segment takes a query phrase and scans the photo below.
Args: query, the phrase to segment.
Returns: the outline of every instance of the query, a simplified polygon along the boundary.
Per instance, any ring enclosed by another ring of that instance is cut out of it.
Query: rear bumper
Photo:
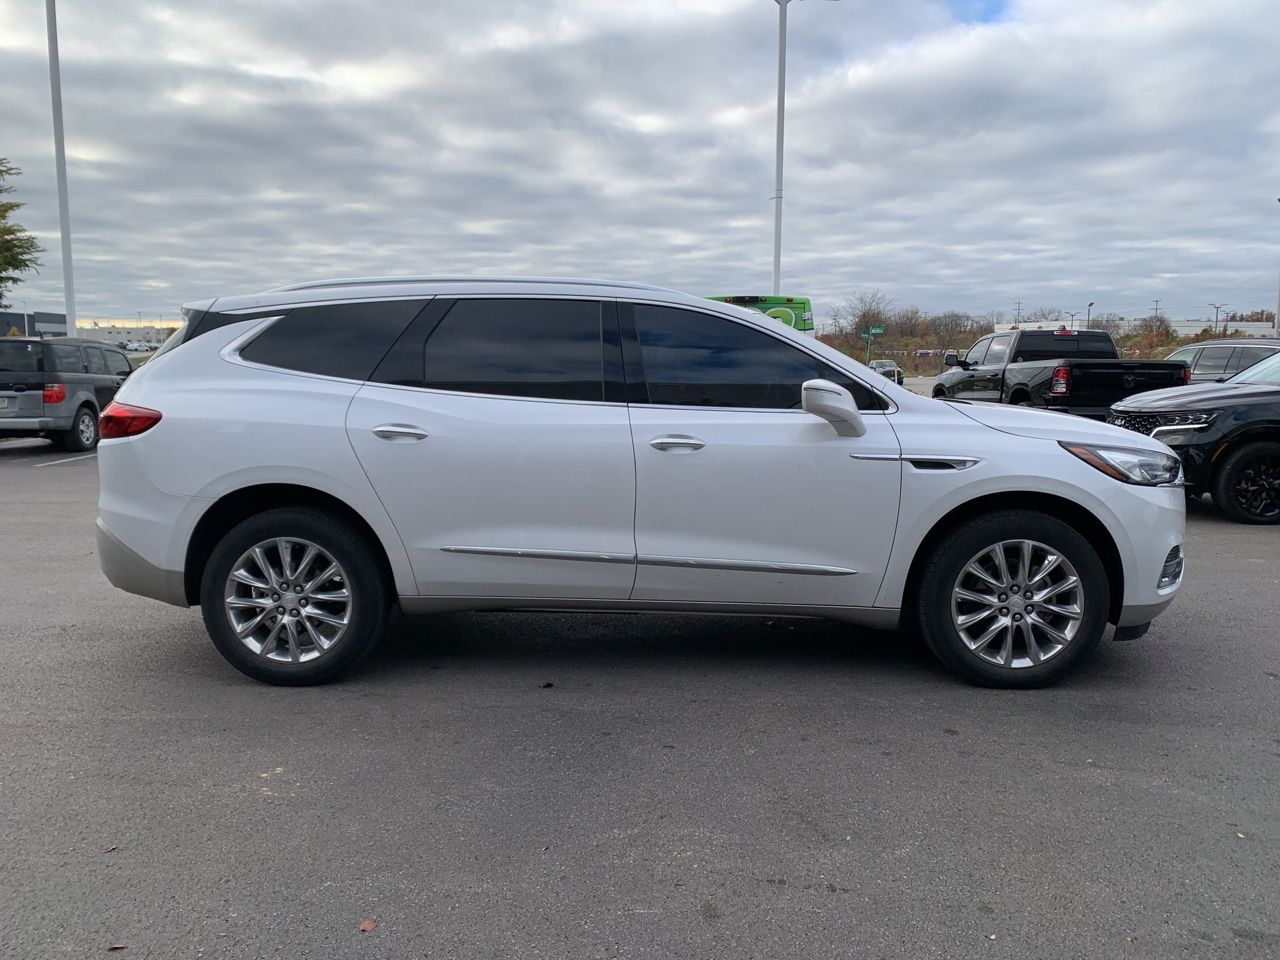
[[[8,417],[0,418],[0,433],[14,432],[29,433],[66,430],[72,428],[73,416],[65,417],[34,417],[30,418]]]
[[[128,547],[110,532],[100,517],[97,521],[97,548],[101,569],[109,581],[116,587],[123,590],[178,606],[187,607],[183,573],[179,571],[165,570],[152,564]]]

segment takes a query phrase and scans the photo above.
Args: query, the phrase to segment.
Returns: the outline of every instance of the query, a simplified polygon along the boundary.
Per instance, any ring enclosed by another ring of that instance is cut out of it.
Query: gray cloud
[[[387,3],[189,3],[171,6],[64,0],[60,14],[78,295],[82,316],[173,315],[180,301],[320,276],[412,272],[509,272],[634,278],[703,293],[766,291],[770,279],[775,6],[762,0],[715,0],[694,4],[557,2]],[[1011,301],[1134,312],[1159,296],[1176,316],[1204,314],[1204,300],[1273,307],[1280,256],[1280,116],[1279,28],[1268,0],[1136,3],[1071,0],[952,4],[848,0],[792,5],[784,286],[832,303],[857,286],[876,286],[927,309],[1010,310]],[[35,307],[56,308],[60,297],[43,22],[34,6],[0,0],[0,96],[6,104],[0,151],[22,167],[23,219],[49,247],[44,271],[14,293]]]

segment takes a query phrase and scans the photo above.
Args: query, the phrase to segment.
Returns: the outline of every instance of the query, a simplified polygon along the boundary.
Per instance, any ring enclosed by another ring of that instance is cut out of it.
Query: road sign
[[[859,333],[859,337],[870,341],[873,339],[873,333],[869,332],[865,332],[860,334]]]
[[[882,326],[875,326],[870,329],[870,334],[882,334],[885,332],[885,328]]]

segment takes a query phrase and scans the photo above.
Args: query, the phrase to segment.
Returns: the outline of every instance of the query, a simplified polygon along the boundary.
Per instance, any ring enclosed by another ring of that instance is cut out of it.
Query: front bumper
[[[1173,601],[1185,577],[1185,497],[1182,487],[1147,487],[1118,483],[1116,492],[1105,504],[1119,522],[1112,528],[1115,533],[1123,532],[1124,538],[1116,537],[1124,572],[1124,592],[1120,612],[1114,624],[1118,627],[1129,627],[1148,623],[1163,612]],[[1166,586],[1159,586],[1165,565],[1176,546],[1183,555],[1183,565],[1177,580]]]
[[[122,590],[178,606],[187,607],[183,572],[166,570],[152,564],[132,550],[111,533],[100,518],[96,522],[97,548],[101,569],[111,583]]]

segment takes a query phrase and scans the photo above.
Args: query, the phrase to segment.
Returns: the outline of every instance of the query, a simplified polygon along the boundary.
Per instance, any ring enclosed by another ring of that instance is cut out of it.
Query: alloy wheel
[[[91,446],[96,438],[96,426],[94,418],[92,414],[86,411],[79,416],[77,423],[77,429],[80,442],[85,447]]]
[[[224,610],[237,639],[254,654],[279,662],[303,663],[318,658],[339,644],[348,631],[353,605],[351,586],[343,568],[329,553],[315,543],[299,538],[277,538],[260,542],[240,556],[227,579],[224,594]]]
[[[1263,452],[1253,456],[1241,466],[1232,494],[1241,510],[1260,520],[1272,520],[1280,515],[1280,454]]]
[[[968,560],[954,583],[951,600],[952,624],[970,653],[994,665],[1017,669],[1034,667],[1062,653],[1076,637],[1084,616],[1084,591],[1078,572],[1060,552],[1041,542],[1026,539],[1001,541],[986,548]]]

